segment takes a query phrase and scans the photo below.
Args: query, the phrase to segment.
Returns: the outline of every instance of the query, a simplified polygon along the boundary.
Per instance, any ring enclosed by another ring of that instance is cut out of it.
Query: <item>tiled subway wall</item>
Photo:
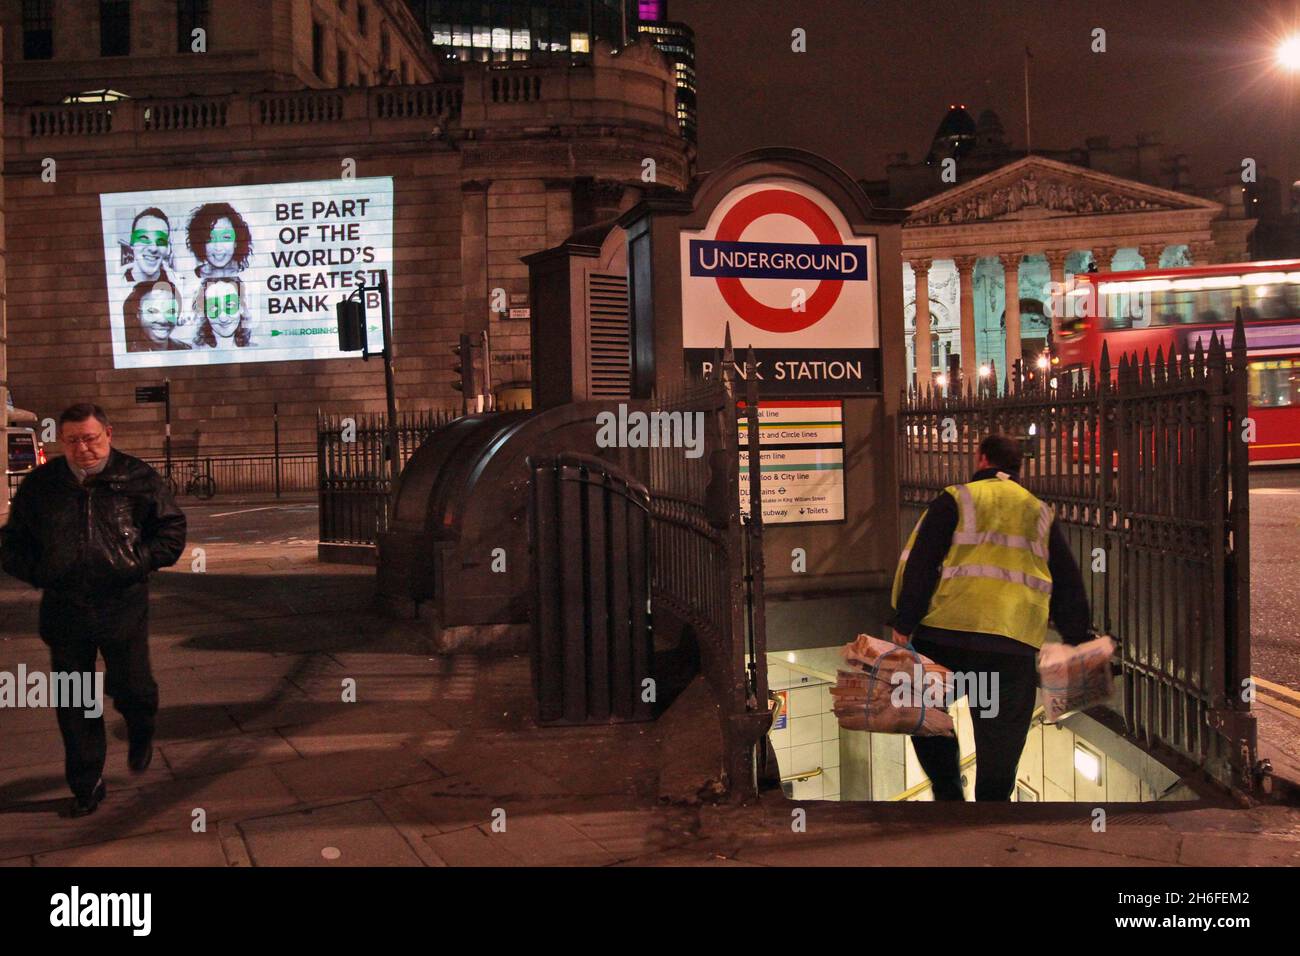
[[[806,649],[769,655],[768,687],[783,698],[784,718],[769,734],[787,794],[794,800],[817,799],[856,801],[929,800],[933,798],[908,736],[842,730],[833,714],[830,691],[839,657],[839,647]],[[1040,715],[1031,726],[1019,764],[1014,801],[1107,801],[1130,802],[1193,798],[1174,773],[1123,738],[1082,714],[1073,714],[1055,726],[1042,724]],[[977,767],[974,761],[973,716],[964,699],[952,708],[959,748],[966,799],[973,800]]]
[[[785,707],[784,725],[771,730],[770,737],[784,781],[803,773],[811,776],[789,781],[785,786],[793,799],[840,799],[840,731],[837,720],[831,711],[830,680],[782,664],[770,664],[768,676],[770,690],[783,696]]]

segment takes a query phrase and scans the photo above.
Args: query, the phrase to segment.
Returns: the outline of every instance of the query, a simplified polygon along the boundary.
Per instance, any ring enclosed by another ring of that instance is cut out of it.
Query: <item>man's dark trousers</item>
[[[46,590],[40,605],[40,637],[50,648],[53,672],[94,672],[98,653],[103,655],[105,666],[104,690],[126,722],[131,739],[153,735],[158,704],[158,689],[151,672],[147,644],[148,586],[142,583],[103,595],[94,595]],[[70,789],[78,798],[88,798],[102,774],[106,757],[106,737],[103,717],[86,717],[84,707],[59,707],[57,717],[65,749],[65,772]]]
[[[1035,655],[969,649],[956,644],[927,639],[923,626],[913,637],[912,645],[920,653],[955,672],[987,674],[985,686],[992,690],[993,673],[997,674],[997,716],[981,716],[975,702],[969,702],[976,753],[976,801],[1008,801],[1014,786],[1016,770],[1026,739],[1036,701],[1037,674]],[[919,762],[931,781],[934,800],[964,800],[959,761],[959,743],[955,737],[913,736],[911,740]]]

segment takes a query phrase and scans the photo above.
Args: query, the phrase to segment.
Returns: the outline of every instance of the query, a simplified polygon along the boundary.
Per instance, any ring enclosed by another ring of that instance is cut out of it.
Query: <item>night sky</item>
[[[1023,50],[1031,48],[1032,144],[1037,148],[1081,147],[1088,136],[1110,136],[1112,145],[1131,144],[1139,131],[1154,132],[1176,152],[1188,153],[1196,186],[1217,184],[1247,156],[1285,183],[1300,177],[1300,74],[1286,74],[1272,65],[1275,40],[1300,26],[1300,3],[1247,4],[1237,0],[945,0],[670,0],[669,14],[696,30],[699,95],[699,168],[705,171],[736,152],[767,145],[794,145],[822,153],[858,178],[881,178],[890,153],[907,151],[912,162],[924,157],[936,126],[950,103],[965,103],[973,116],[988,107],[999,113],[1011,146],[1024,148]],[[791,31],[798,26],[808,31],[807,54],[791,53]],[[1092,30],[1105,28],[1107,53],[1091,53]]]

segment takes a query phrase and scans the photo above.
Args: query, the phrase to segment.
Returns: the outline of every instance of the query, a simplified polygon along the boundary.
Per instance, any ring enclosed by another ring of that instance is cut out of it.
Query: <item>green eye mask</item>
[[[161,231],[152,231],[141,229],[132,230],[131,239],[131,245],[154,245],[161,249],[166,249],[169,245],[169,234]]]
[[[236,238],[234,228],[226,228],[224,229],[212,229],[209,241],[213,243],[218,243],[225,242],[234,243]]]
[[[232,317],[238,316],[240,309],[239,296],[233,292],[223,296],[210,296],[205,299],[205,308],[208,319],[219,319],[223,313],[227,316]]]

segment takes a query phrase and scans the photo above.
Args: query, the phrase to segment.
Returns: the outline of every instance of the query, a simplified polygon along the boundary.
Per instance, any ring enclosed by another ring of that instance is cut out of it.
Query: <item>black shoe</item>
[[[142,773],[151,765],[153,754],[153,733],[130,741],[128,756],[128,766],[133,773]]]
[[[106,796],[106,785],[101,777],[88,798],[75,798],[70,814],[74,818],[83,817],[93,813]]]

